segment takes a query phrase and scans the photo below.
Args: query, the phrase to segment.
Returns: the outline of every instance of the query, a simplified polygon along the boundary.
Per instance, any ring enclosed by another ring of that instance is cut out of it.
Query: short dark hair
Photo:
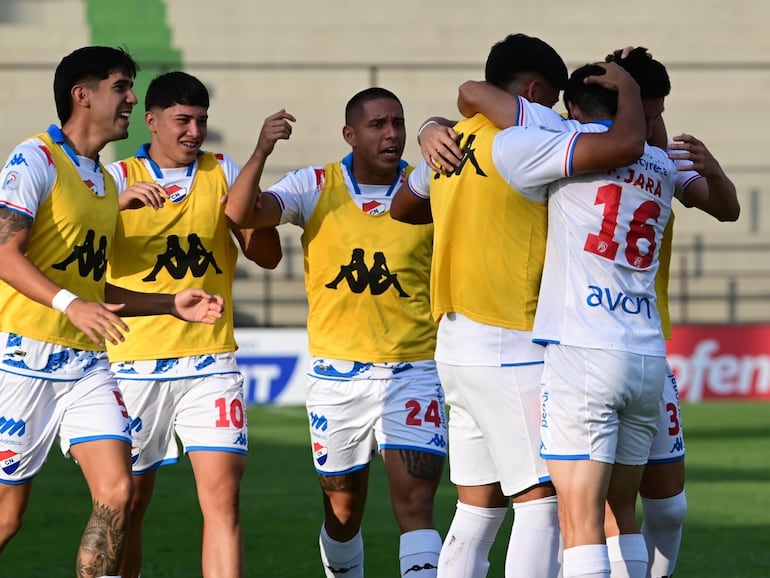
[[[372,100],[385,98],[396,101],[403,108],[402,104],[396,95],[392,92],[386,89],[379,87],[370,87],[359,92],[352,97],[345,106],[345,121],[346,125],[352,125],[356,119],[355,117],[362,112],[364,104]]]
[[[600,66],[593,64],[586,64],[573,71],[568,80],[563,95],[565,107],[569,101],[578,106],[583,112],[596,118],[614,118],[617,111],[617,93],[596,84],[588,84],[583,81],[589,76],[599,76],[605,74],[605,70]]]
[[[206,87],[198,78],[181,71],[171,71],[157,76],[150,83],[147,89],[145,99],[145,110],[148,111],[155,107],[166,109],[178,104],[203,107],[208,108],[210,103],[209,93]]]
[[[504,89],[521,73],[528,72],[539,74],[554,88],[559,90],[563,89],[566,83],[568,74],[566,65],[557,52],[549,45],[541,39],[519,33],[509,35],[503,40],[493,45],[487,59],[485,69],[485,78],[487,82]]]
[[[622,50],[617,50],[606,57],[606,62],[615,62],[625,69],[639,85],[641,98],[664,98],[670,94],[671,88],[670,79],[665,66],[660,62],[650,57],[646,48],[642,47],[636,47],[626,57],[622,59]]]
[[[121,71],[133,79],[139,70],[139,66],[127,52],[121,48],[116,48],[104,46],[88,46],[76,50],[64,57],[57,66],[54,76],[53,91],[58,118],[62,124],[67,123],[73,111],[71,89],[76,85],[83,82],[104,80],[116,71]]]

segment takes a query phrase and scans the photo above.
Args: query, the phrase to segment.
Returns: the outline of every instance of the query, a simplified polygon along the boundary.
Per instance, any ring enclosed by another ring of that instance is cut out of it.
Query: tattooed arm
[[[3,265],[0,269],[0,278],[26,296],[46,306],[50,306],[53,296],[61,289],[51,281],[27,258],[25,254],[29,240],[32,223],[32,218],[19,212],[0,207],[0,261]]]
[[[26,255],[33,219],[18,212],[0,207],[0,263],[4,263],[0,270],[0,279],[27,297],[45,306],[52,306],[53,298],[61,289],[42,272]],[[129,327],[113,312],[123,307],[119,305],[108,305],[76,299],[66,309],[65,313],[73,324],[85,333],[97,345],[104,346],[104,340],[109,339],[113,344],[123,340],[122,331],[127,331]]]

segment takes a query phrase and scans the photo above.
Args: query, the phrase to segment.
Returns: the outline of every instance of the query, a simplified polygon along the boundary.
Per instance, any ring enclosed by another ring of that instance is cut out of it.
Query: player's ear
[[[147,128],[151,131],[155,128],[157,123],[157,119],[155,113],[151,110],[145,111],[145,123]]]
[[[350,125],[345,125],[342,130],[342,135],[344,139],[351,147],[355,146],[356,141],[355,136],[355,131]]]
[[[82,84],[77,84],[72,87],[70,94],[72,98],[73,104],[85,108],[90,108],[89,92],[88,87]]]

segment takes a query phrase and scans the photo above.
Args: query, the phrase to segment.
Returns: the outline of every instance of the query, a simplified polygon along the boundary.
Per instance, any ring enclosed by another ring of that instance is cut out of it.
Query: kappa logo
[[[435,445],[436,447],[443,448],[447,446],[444,436],[437,433],[438,434],[434,434],[433,439],[429,440],[428,445]]]
[[[239,445],[243,447],[247,447],[247,442],[248,440],[246,435],[242,432],[240,432],[236,438],[234,442],[234,444]]]
[[[437,566],[434,565],[428,562],[423,565],[419,565],[415,564],[408,568],[404,573],[404,575],[408,574],[411,572],[418,572],[424,570],[437,570]]]
[[[409,294],[405,292],[398,280],[398,273],[391,273],[384,253],[380,251],[374,252],[372,267],[368,267],[365,260],[365,250],[361,248],[353,248],[350,262],[341,266],[338,275],[331,281],[325,284],[325,287],[335,290],[342,281],[346,282],[351,292],[361,294],[368,288],[371,295],[381,295],[391,287],[396,289],[400,297],[408,298]]]
[[[197,234],[192,233],[187,236],[188,250],[186,251],[181,247],[179,236],[172,234],[167,237],[165,252],[158,255],[154,269],[141,280],[147,282],[155,281],[159,272],[164,269],[174,279],[182,279],[190,272],[194,278],[203,277],[210,265],[214,270],[216,274],[222,274],[222,270],[218,266],[214,257],[213,251],[208,251]]]
[[[4,473],[9,475],[14,473],[20,465],[21,455],[11,450],[2,450],[0,453],[0,469],[2,469]]]
[[[5,168],[22,165],[29,166],[25,158],[22,153],[18,153],[12,157],[8,163]]]
[[[345,567],[335,568],[330,565],[325,566],[335,575],[342,574],[342,575],[346,574],[350,572],[359,566],[360,565],[354,565],[350,567]]]
[[[79,275],[84,278],[93,275],[94,281],[100,281],[106,272],[107,262],[107,238],[103,235],[99,238],[97,246],[96,235],[94,229],[89,229],[86,233],[83,243],[79,245],[74,246],[71,252],[65,259],[51,266],[55,269],[65,271],[71,263],[77,262]]]
[[[476,135],[468,135],[468,138],[461,150],[462,156],[460,162],[454,170],[445,174],[447,178],[461,174],[467,163],[470,163],[474,168],[477,176],[487,177],[486,173],[483,171],[476,158],[475,151],[473,145]],[[458,147],[465,136],[461,133],[457,138]],[[442,173],[436,173],[433,178],[436,180],[442,176]]]
[[[140,456],[140,449],[132,445],[131,448],[131,464],[134,465],[136,464]]]

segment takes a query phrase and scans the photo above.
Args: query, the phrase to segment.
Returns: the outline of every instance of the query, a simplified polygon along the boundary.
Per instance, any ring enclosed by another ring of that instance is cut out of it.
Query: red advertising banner
[[[673,335],[668,345],[668,359],[676,376],[680,397],[684,401],[693,402],[734,399],[748,400],[752,399],[770,401],[770,324],[751,325],[679,325],[673,327]]]

